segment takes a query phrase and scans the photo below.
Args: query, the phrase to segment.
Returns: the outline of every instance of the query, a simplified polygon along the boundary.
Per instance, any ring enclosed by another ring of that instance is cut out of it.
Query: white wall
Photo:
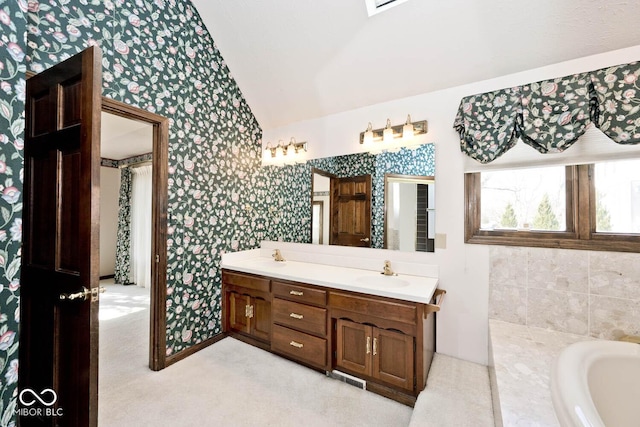
[[[118,204],[120,181],[120,170],[115,168],[101,167],[100,184],[100,252],[100,276],[113,275],[115,267],[115,258],[117,235],[118,209]]]
[[[440,265],[440,287],[448,291],[442,311],[438,314],[437,333],[437,351],[459,358],[485,364],[487,360],[489,249],[485,246],[464,244],[463,156],[460,151],[458,135],[452,127],[461,98],[468,95],[596,69],[640,59],[640,45],[629,48],[579,59],[494,79],[374,105],[313,120],[304,121],[273,129],[264,129],[262,142],[286,140],[293,136],[298,140],[308,141],[307,159],[346,154],[363,151],[357,139],[370,120],[374,128],[382,127],[389,117],[393,124],[403,123],[409,113],[414,120],[428,119],[429,132],[423,139],[436,144],[436,233],[446,234],[446,248],[424,256],[425,263]]]

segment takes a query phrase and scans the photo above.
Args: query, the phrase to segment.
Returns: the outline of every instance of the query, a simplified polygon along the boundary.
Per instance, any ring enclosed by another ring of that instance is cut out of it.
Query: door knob
[[[359,240],[362,242],[368,242],[371,240],[368,238],[364,238]]]
[[[106,289],[103,287],[94,288],[90,290],[83,286],[81,291],[74,293],[62,293],[59,297],[61,301],[71,300],[72,301],[77,299],[83,301],[87,300],[91,296],[93,301],[98,301],[98,294],[106,292]]]

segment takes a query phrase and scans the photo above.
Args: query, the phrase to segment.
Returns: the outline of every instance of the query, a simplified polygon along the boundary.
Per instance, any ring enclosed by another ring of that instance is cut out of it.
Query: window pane
[[[626,233],[640,233],[640,160],[617,161],[603,162],[595,164],[596,212],[596,231],[603,232]]]
[[[481,172],[481,229],[510,229],[556,231],[566,231],[566,203],[565,166],[489,172]]]

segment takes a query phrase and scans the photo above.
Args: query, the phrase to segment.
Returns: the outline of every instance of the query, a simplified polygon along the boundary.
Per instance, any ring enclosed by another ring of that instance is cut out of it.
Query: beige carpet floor
[[[400,426],[484,426],[486,417],[475,413],[492,413],[486,367],[475,365],[468,369],[465,362],[439,355],[434,361],[427,389],[419,398],[416,410],[380,396],[356,388],[231,338],[227,338],[159,372],[148,370],[148,343],[149,325],[148,290],[129,286],[106,284],[108,290],[101,299],[99,405],[99,423],[101,427],[156,426],[207,426]],[[486,391],[484,383],[469,382],[467,377],[472,374],[482,376],[482,370],[487,378]],[[473,424],[459,422],[463,413],[479,422]],[[488,406],[480,397],[478,406],[473,402],[476,395],[489,396]],[[452,417],[444,411],[456,411],[459,417]],[[455,373],[452,382],[447,379],[452,369]]]

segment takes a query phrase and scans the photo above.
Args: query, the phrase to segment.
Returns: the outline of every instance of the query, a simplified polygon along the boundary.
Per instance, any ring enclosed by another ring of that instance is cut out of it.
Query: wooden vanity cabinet
[[[223,326],[224,332],[235,332],[268,344],[271,338],[271,310],[270,279],[235,273],[225,272],[223,274],[223,292],[224,296],[223,307]]]
[[[336,368],[358,375],[367,376],[383,381],[388,384],[412,391],[414,387],[414,337],[397,332],[385,330],[369,325],[361,324],[339,318],[336,322]]]
[[[329,296],[329,304],[334,330],[334,358],[333,365],[335,369],[361,378],[367,381],[367,389],[412,406],[418,394],[426,384],[426,379],[435,348],[435,317],[426,304],[416,303],[369,295],[340,291],[330,291]]]
[[[330,349],[327,335],[329,323],[326,306],[327,294],[326,290],[293,282],[277,281],[273,280],[272,285],[272,310],[273,332],[271,344],[272,351],[304,364],[324,370],[330,370]]]
[[[435,347],[435,318],[433,305],[363,294],[231,271],[223,270],[223,331],[254,345],[316,369],[329,372],[337,370],[366,380],[366,389],[411,406],[415,403],[418,393],[424,389]]]

